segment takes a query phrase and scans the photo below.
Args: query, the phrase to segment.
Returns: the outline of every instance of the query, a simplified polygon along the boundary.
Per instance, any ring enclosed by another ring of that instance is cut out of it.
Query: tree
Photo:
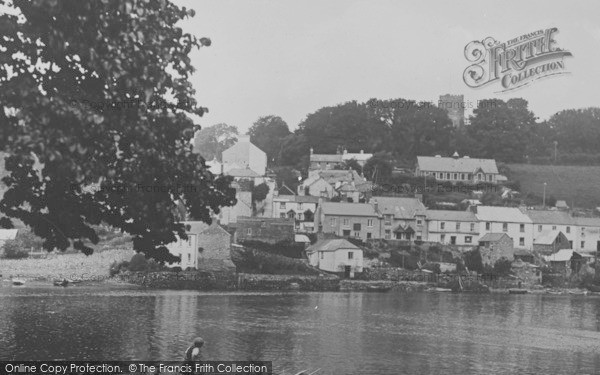
[[[502,276],[506,276],[510,274],[512,266],[512,262],[509,260],[505,258],[501,258],[494,263],[493,269],[493,273],[496,275]]]
[[[391,156],[387,153],[377,153],[366,162],[364,168],[364,173],[366,178],[375,182],[385,182],[390,179],[393,168],[389,161]]]
[[[598,144],[600,144],[600,108],[587,108],[585,109],[571,109],[562,111],[555,114],[548,120],[548,126],[555,131],[555,135],[556,139],[551,139],[558,142],[557,146],[564,152],[579,153],[589,153],[598,154]],[[554,144],[552,144],[552,149],[551,156],[554,152]]]
[[[354,159],[349,159],[344,162],[341,168],[342,169],[349,170],[353,170],[361,174],[363,173],[363,167]]]
[[[248,132],[251,142],[253,143],[267,154],[268,165],[281,165],[282,157],[285,151],[283,147],[283,140],[291,134],[286,122],[278,116],[266,116],[258,119],[251,127]]]
[[[475,249],[470,251],[469,251],[464,254],[464,264],[466,268],[470,271],[475,271],[482,274],[484,268],[482,258],[479,249]]]
[[[194,152],[198,153],[203,156],[206,160],[210,160],[217,159],[218,161],[222,161],[222,152],[235,144],[237,140],[238,131],[236,127],[222,123],[218,124],[204,128],[196,132],[194,139]]]
[[[132,235],[134,249],[160,261],[178,261],[164,245],[176,240],[176,234],[186,239],[184,227],[174,216],[176,201],[182,200],[193,219],[211,222],[211,212],[218,213],[221,206],[233,205],[235,191],[230,186],[230,178],[213,176],[207,169],[202,157],[192,153],[191,141],[196,127],[189,115],[202,116],[206,109],[198,105],[188,78],[194,70],[189,55],[192,49],[210,45],[210,40],[185,34],[176,25],[181,19],[194,16],[194,11],[180,8],[166,0],[89,1],[37,1],[13,0],[15,11],[20,17],[5,13],[0,16],[0,104],[0,150],[7,152],[6,169],[9,175],[2,180],[8,187],[0,203],[1,226],[12,227],[12,218],[20,219],[44,240],[43,248],[66,250],[70,245],[88,255],[94,250],[83,243],[87,239],[96,244],[99,238],[92,226],[105,223]],[[36,157],[43,166],[38,170],[33,168]],[[11,6],[9,1],[1,0],[2,6]]]
[[[528,101],[518,98],[513,98],[505,102],[498,99],[492,99],[480,101],[471,118],[471,123],[468,128],[468,135],[475,140],[475,156],[481,157],[492,158],[507,162],[519,162],[524,160],[529,148],[528,144],[532,138],[532,131],[536,124],[536,117],[528,108]]]

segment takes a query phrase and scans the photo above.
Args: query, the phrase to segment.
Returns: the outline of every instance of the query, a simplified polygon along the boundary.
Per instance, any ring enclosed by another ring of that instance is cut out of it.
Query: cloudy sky
[[[470,1],[316,0],[256,0],[243,2],[230,0],[174,0],[178,4],[196,10],[196,16],[182,25],[187,32],[212,38],[212,46],[193,52],[193,61],[198,70],[192,80],[198,92],[197,97],[210,111],[200,122],[206,126],[221,122],[236,126],[244,132],[260,115],[280,115],[294,130],[306,115],[322,107],[353,100],[404,98],[437,102],[439,94],[464,94],[467,106],[476,104],[477,99],[521,97],[529,101],[531,109],[543,120],[561,109],[600,106],[600,21],[600,2],[596,0],[582,1]],[[544,79],[509,93],[495,93],[501,89],[498,83],[476,89],[466,86],[462,78],[463,72],[469,64],[464,55],[464,48],[469,42],[491,36],[502,42],[537,30],[556,27],[560,30],[555,36],[557,46],[570,51],[574,56],[564,60],[570,74]]]

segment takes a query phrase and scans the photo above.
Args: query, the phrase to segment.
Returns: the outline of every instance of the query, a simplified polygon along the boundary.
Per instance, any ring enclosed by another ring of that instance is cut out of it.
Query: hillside
[[[546,193],[547,197],[552,196],[560,200],[566,200],[569,206],[573,206],[573,201],[576,207],[587,208],[594,208],[600,206],[600,166],[562,166],[519,164],[509,164],[510,172],[508,176],[509,180],[518,180],[521,184],[521,189],[524,194],[531,192],[539,196],[543,195],[543,183],[547,182]]]

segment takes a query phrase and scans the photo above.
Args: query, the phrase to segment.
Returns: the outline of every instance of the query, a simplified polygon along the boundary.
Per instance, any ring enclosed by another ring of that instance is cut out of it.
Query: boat
[[[587,289],[582,291],[578,290],[576,291],[569,291],[568,293],[572,295],[587,295],[588,293]]]
[[[446,288],[435,287],[427,289],[427,291],[432,292],[452,292],[452,289]]]
[[[13,285],[18,286],[24,285],[25,284],[25,280],[21,279],[12,279],[11,281]]]
[[[69,280],[65,279],[61,279],[63,280],[55,280],[53,284],[55,285],[53,286],[60,286],[65,287],[69,284]]]
[[[511,288],[513,289],[509,289],[508,292],[510,294],[527,294],[529,290],[525,289]]]
[[[371,286],[367,286],[367,291],[372,292],[386,292],[390,290],[391,290],[392,287],[390,286],[386,286],[378,285],[380,286],[373,285],[369,285]]]

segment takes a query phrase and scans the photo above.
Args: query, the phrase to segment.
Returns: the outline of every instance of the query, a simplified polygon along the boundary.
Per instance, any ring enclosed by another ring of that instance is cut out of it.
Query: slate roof
[[[510,240],[510,237],[505,233],[486,233],[484,236],[479,239],[479,242],[496,242],[500,240],[505,236],[509,238]]]
[[[226,174],[230,176],[237,177],[252,177],[252,178],[256,177],[260,177],[260,175],[256,172],[248,168],[243,168],[245,169],[239,168],[235,168],[227,171]]]
[[[398,197],[373,197],[371,202],[374,204],[375,200],[378,204],[378,211],[382,214],[393,214],[395,219],[413,219],[416,213],[425,214],[426,209],[422,202],[416,198]]]
[[[426,210],[426,219],[429,220],[450,221],[473,222],[477,222],[477,217],[473,212],[469,211],[463,211],[441,210]]]
[[[310,162],[323,162],[338,163],[342,163],[342,155],[340,154],[311,154],[310,157]]]
[[[565,249],[561,249],[556,253],[544,257],[546,261],[553,262],[551,261],[559,262],[563,262],[571,260],[572,257],[575,252],[573,250]]]
[[[274,201],[283,202],[287,202],[308,203],[318,203],[319,199],[319,197],[303,195],[280,195],[278,196],[273,198]]]
[[[341,249],[345,249],[358,250],[363,251],[355,245],[344,239],[326,239],[324,240],[320,240],[306,249],[307,252],[326,251],[335,251]]]
[[[418,168],[422,171],[452,172],[469,173],[473,173],[480,168],[482,169],[484,173],[498,174],[499,173],[494,159],[482,159],[462,157],[463,158],[443,157],[418,156],[417,158]]]
[[[527,210],[525,213],[532,221],[535,224],[548,224],[571,225],[575,225],[575,220],[567,212],[552,210]]]
[[[561,233],[561,231],[557,230],[546,230],[548,231],[539,232],[539,233],[534,239],[533,243],[539,245],[552,245],[556,239]]]
[[[574,217],[574,222],[575,220],[576,225],[587,227],[600,227],[600,218],[594,218],[578,217]]]
[[[324,202],[322,205],[322,210],[324,215],[343,216],[357,216],[376,217],[378,216],[371,204],[363,203],[356,203],[334,202]]]
[[[520,210],[514,207],[507,207],[485,206],[476,206],[476,215],[478,219],[482,221],[495,222],[527,223],[532,223],[532,220]]]
[[[0,229],[0,241],[14,240],[16,237],[18,233],[18,229]]]

